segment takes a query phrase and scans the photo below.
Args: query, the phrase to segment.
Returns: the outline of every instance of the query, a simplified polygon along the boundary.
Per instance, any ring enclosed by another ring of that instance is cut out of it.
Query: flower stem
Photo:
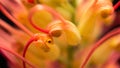
[[[84,68],[91,56],[95,51],[96,49],[97,51],[97,48],[101,46],[102,42],[103,43],[110,38],[118,34],[120,34],[120,28],[117,28],[115,29],[106,35],[93,45],[92,49],[91,49],[85,59],[82,63],[80,68]]]
[[[69,46],[67,49],[68,54],[67,52],[68,56],[67,58],[68,58],[67,68],[72,68],[73,66],[72,65],[74,54],[74,53],[75,50],[73,46]]]

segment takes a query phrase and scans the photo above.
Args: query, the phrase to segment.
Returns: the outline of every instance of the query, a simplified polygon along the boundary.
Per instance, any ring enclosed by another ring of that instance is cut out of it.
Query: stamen
[[[12,22],[13,20],[14,25],[15,24],[24,31],[29,35],[32,36],[34,34],[25,27],[21,24],[14,18],[7,12],[1,4],[0,5],[0,9]]]
[[[116,29],[112,31],[106,35],[93,45],[92,49],[91,49],[85,59],[82,63],[80,68],[84,68],[91,56],[95,51],[96,49],[97,51],[97,48],[101,46],[102,42],[103,43],[110,38],[118,34],[120,34],[120,28],[116,28]]]
[[[25,63],[26,63],[33,68],[38,68],[35,66],[27,60],[18,54],[13,51],[11,51],[11,50],[4,47],[3,46],[5,45],[0,44],[0,49],[2,49],[9,52],[14,55],[20,59]]]
[[[116,10],[119,6],[120,8],[120,1],[118,1],[114,6],[114,10]]]
[[[30,39],[25,46],[25,47],[23,51],[23,57],[25,57],[27,50],[30,45],[33,41],[37,41],[38,39],[37,35],[36,35]],[[25,62],[23,62],[23,68],[26,68]]]

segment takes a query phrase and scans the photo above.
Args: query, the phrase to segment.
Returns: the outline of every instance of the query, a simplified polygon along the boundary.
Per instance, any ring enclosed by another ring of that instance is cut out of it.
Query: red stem
[[[91,49],[85,59],[82,63],[80,68],[84,68],[91,56],[95,51],[96,49],[97,51],[97,48],[101,46],[102,42],[103,43],[110,38],[118,34],[120,34],[120,28],[116,28],[116,29],[112,31],[106,35],[93,45],[92,49]]]
[[[114,6],[114,10],[116,10],[120,5],[120,1],[118,1]]]
[[[38,40],[38,38],[39,37],[35,36],[33,37],[29,40],[25,46],[25,47],[23,51],[23,57],[25,58],[26,53],[28,48],[32,42]],[[26,68],[25,62],[23,62],[23,68]]]
[[[65,19],[58,13],[53,9],[45,5],[39,5],[40,7],[44,7],[42,8],[49,12],[53,15],[54,19],[56,18],[60,20],[62,23],[66,24]]]
[[[45,5],[36,5],[31,11],[29,16],[29,20],[31,25],[38,30],[47,34],[49,34],[49,30],[46,30],[39,27],[33,23],[32,18],[33,14],[38,11],[45,10],[52,14],[55,20],[56,18],[60,20],[61,20],[62,23],[66,24],[64,18],[62,17],[56,12],[51,8]]]
[[[4,47],[3,46],[5,45],[0,44],[0,49],[2,49],[9,52],[14,55],[20,59],[25,63],[26,63],[33,68],[38,68],[35,66],[23,57],[16,53],[12,51],[11,50]]]
[[[46,30],[39,27],[33,23],[32,18],[32,14],[30,14],[29,17],[30,24],[36,29],[40,31],[41,32],[48,34],[49,34],[49,30]]]

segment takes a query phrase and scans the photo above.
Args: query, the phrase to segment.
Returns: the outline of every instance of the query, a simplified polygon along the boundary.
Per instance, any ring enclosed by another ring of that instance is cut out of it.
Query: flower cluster
[[[4,60],[0,60],[0,68],[54,68],[119,68],[120,66],[120,45],[120,20],[119,22],[120,16],[119,10],[120,5],[120,1],[104,0],[0,0],[0,10],[1,14],[0,23],[0,59],[6,59]],[[113,3],[116,2],[115,4]]]

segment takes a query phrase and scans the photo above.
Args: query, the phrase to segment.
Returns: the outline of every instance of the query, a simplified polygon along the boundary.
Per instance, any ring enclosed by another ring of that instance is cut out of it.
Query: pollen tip
[[[54,29],[56,30],[51,30],[50,33],[52,36],[57,37],[61,36],[62,32],[62,30],[58,29]]]

